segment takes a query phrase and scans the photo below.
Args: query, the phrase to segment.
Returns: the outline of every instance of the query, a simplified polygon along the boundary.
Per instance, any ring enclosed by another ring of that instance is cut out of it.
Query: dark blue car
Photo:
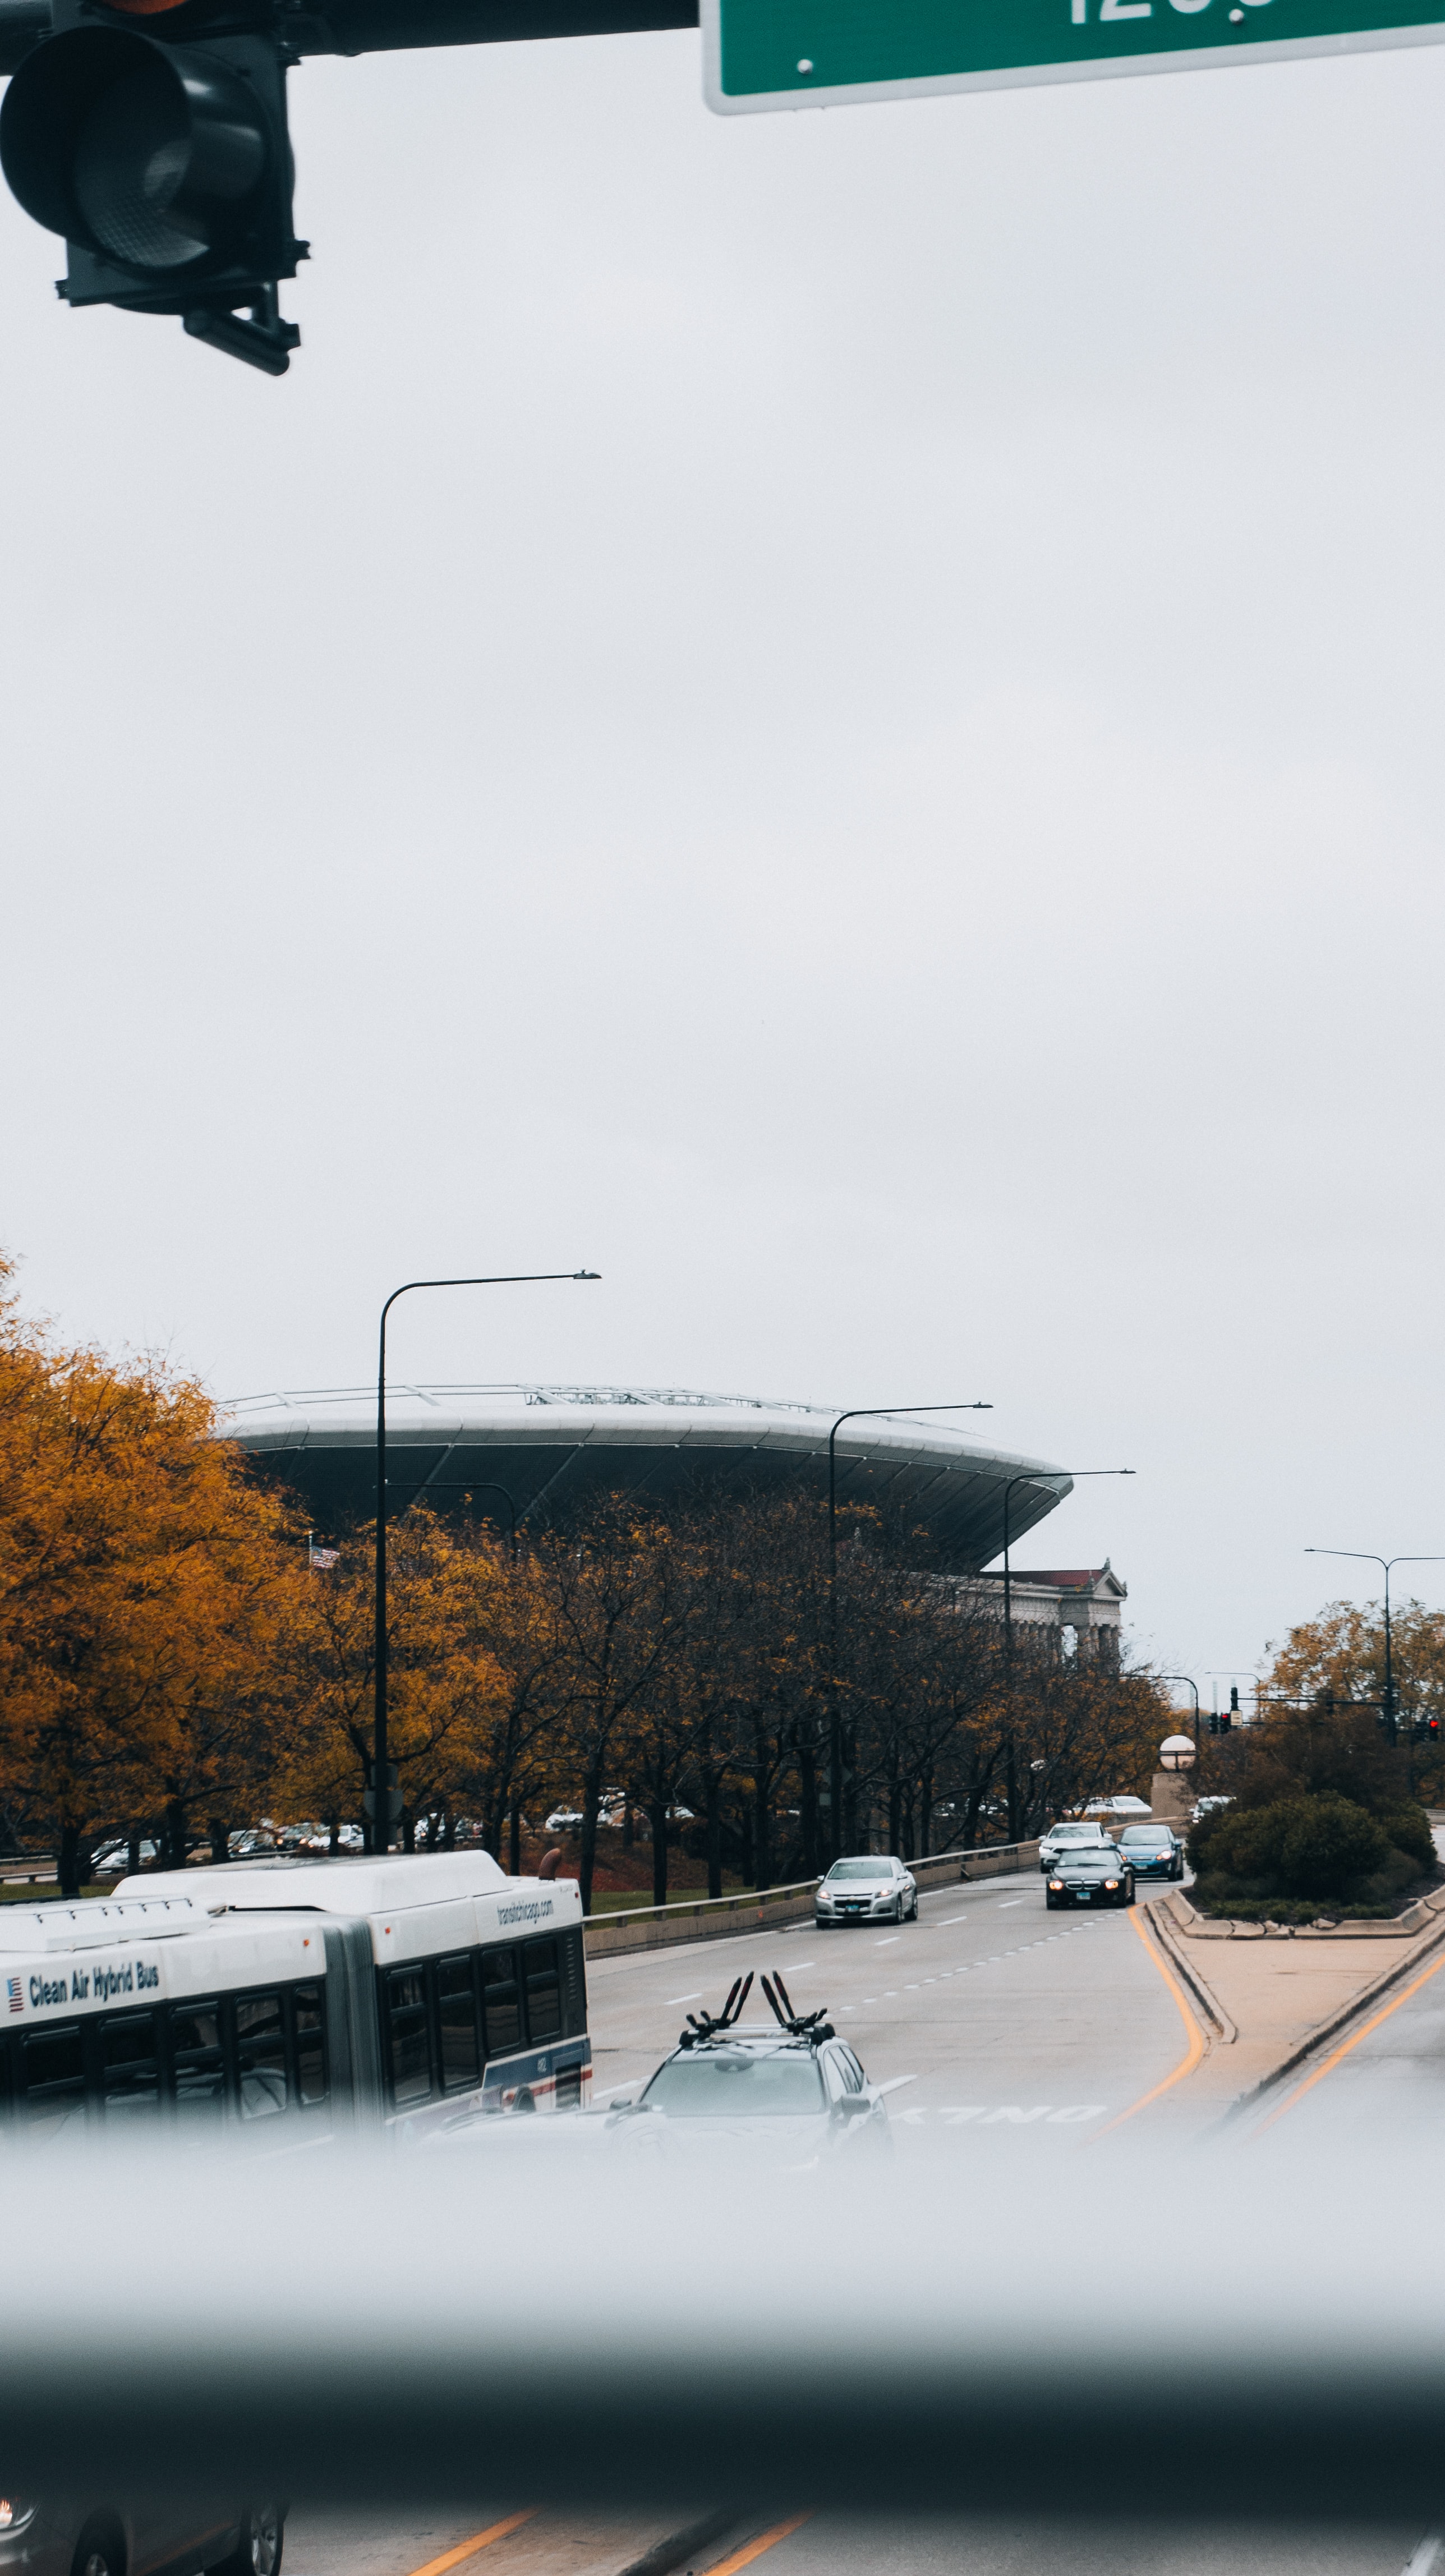
[[[1182,1844],[1167,1824],[1149,1823],[1126,1828],[1119,1839],[1119,1848],[1136,1878],[1145,1877],[1183,1878],[1184,1852]]]

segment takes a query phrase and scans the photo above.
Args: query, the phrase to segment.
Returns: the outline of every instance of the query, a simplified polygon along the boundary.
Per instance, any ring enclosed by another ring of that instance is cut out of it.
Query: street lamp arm
[[[833,1860],[841,1854],[842,1743],[837,1674],[838,1650],[836,1488],[836,1441],[838,1432],[847,1420],[948,1410],[993,1409],[991,1403],[974,1401],[965,1403],[849,1408],[833,1420],[828,1439],[828,1592],[830,1651],[829,1694],[829,1787],[830,1809],[829,1842]]]
[[[392,1306],[403,1296],[418,1290],[480,1285],[596,1281],[601,1275],[580,1269],[573,1273],[525,1274],[496,1274],[406,1281],[390,1294],[381,1308],[379,1327],[377,1404],[374,1620],[373,1846],[383,1852],[389,1848],[390,1800],[387,1727],[388,1709],[386,1397],[386,1324]],[[513,1526],[515,1547],[515,1509],[513,1505]]]
[[[1197,1733],[1200,1715],[1200,1696],[1197,1686],[1191,1677],[1180,1674],[1161,1674],[1156,1677],[1159,1681],[1180,1683],[1190,1688],[1193,1695],[1196,1729]]]

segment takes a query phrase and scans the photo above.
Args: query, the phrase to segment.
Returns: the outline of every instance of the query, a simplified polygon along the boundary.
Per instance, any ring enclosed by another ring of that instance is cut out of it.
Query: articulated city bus
[[[0,1907],[0,2111],[35,2137],[98,2123],[133,2132],[150,2119],[192,2132],[278,2119],[275,2141],[386,2127],[403,2137],[473,2115],[586,2106],[591,2080],[579,1890],[575,1882],[509,1879],[485,1853],[311,1862],[270,1860],[130,1878],[104,1899]]]

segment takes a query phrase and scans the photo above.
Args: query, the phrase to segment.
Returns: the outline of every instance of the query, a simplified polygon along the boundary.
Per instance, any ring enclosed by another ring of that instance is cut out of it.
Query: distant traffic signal
[[[36,221],[67,239],[68,269],[58,291],[72,306],[100,303],[181,317],[188,332],[274,374],[284,373],[300,334],[277,311],[277,282],[293,275],[307,248],[292,235],[293,173],[284,94],[288,52],[274,37],[227,13],[225,33],[208,32],[206,0],[120,0],[119,7],[96,10],[84,0],[53,0],[55,32],[24,55],[0,108],[0,165],[14,194]]]

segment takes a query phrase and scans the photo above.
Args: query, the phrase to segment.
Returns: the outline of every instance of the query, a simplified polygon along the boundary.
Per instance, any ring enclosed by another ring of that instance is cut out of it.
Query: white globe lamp
[[[1163,1740],[1160,1749],[1160,1760],[1164,1770],[1174,1772],[1184,1771],[1192,1766],[1196,1757],[1196,1747],[1193,1740],[1182,1734],[1175,1734]]]

